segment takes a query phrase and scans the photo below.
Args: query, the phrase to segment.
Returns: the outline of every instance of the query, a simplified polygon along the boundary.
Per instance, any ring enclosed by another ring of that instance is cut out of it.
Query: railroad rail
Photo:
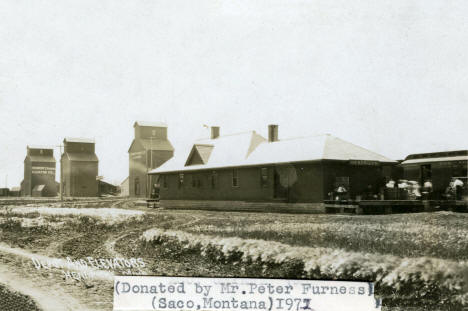
[[[113,202],[121,200],[125,200],[127,198],[114,197],[116,198],[98,198],[100,197],[92,198],[89,197],[85,198],[67,198],[62,201],[58,198],[4,198],[0,199],[0,206],[11,205],[15,205],[38,204],[49,204],[56,203],[81,205],[82,204],[96,203]]]
[[[324,200],[326,214],[327,213],[344,213],[367,214],[388,214],[395,213],[418,212],[428,212],[440,210],[447,210],[457,212],[468,212],[468,201],[464,200],[340,200]]]

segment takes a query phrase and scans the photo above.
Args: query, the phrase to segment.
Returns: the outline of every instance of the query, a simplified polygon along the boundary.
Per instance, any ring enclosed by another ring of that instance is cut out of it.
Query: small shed
[[[37,185],[33,188],[32,192],[32,196],[35,197],[40,197],[44,196],[45,185]]]
[[[18,187],[12,187],[9,191],[9,196],[15,197],[19,197],[21,193],[21,189],[18,185]]]
[[[118,191],[118,186],[115,185],[109,182],[107,182],[103,180],[99,180],[99,191],[100,195],[116,195]]]
[[[123,197],[129,196],[129,177],[127,177],[120,185],[120,196],[125,196]]]

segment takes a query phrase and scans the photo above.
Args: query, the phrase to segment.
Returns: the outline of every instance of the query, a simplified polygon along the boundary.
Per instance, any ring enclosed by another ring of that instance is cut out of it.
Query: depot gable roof
[[[185,165],[185,166],[201,164],[207,164],[212,152],[214,148],[214,145],[200,144],[195,144],[193,147]]]
[[[155,170],[151,171],[152,174],[172,172],[233,167],[288,163],[321,160],[341,160],[346,161],[359,160],[388,163],[396,163],[396,161],[328,134],[282,140],[274,142],[269,142],[261,136],[254,132],[249,132],[232,135],[222,136],[215,139],[200,141],[191,148],[178,153],[171,159]],[[210,146],[209,155],[204,161],[199,161],[199,164],[194,164],[190,160],[195,150],[198,150],[197,146],[203,144]]]
[[[258,145],[267,140],[254,131],[250,131],[229,135],[220,136],[214,139],[206,139],[197,141],[194,145],[180,151],[176,151],[175,155],[161,166],[150,173],[168,172],[188,170],[194,170],[214,168],[229,166],[239,166],[243,165],[250,154]],[[205,163],[201,164],[196,164],[189,161],[194,147],[203,153]],[[202,148],[196,147],[205,145],[211,147]]]
[[[396,163],[397,162],[364,148],[358,146],[346,141],[328,134],[319,135],[282,140],[276,142],[261,144],[252,154],[247,161],[246,165],[285,163],[321,160],[341,160],[343,161],[358,160]]]

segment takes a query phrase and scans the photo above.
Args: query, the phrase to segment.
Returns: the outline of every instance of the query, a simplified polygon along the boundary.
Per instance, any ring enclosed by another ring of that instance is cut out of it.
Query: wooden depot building
[[[370,185],[376,188],[382,186],[384,177],[390,178],[395,161],[373,152],[328,134],[290,139],[278,139],[278,125],[270,125],[268,129],[268,140],[254,131],[230,135],[219,136],[219,127],[212,127],[211,139],[197,141],[185,151],[179,153],[149,174],[159,176],[161,206],[170,207],[214,207],[223,206],[237,207],[248,202],[252,202],[289,206],[293,203],[306,209],[323,208],[323,200],[328,198],[330,192],[340,185],[345,186],[351,198],[363,192]]]

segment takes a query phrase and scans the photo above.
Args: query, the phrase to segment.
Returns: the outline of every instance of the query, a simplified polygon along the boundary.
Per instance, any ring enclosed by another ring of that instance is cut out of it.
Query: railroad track
[[[9,205],[16,205],[39,204],[49,204],[60,203],[66,205],[75,204],[73,205],[104,203],[108,202],[125,201],[128,199],[124,198],[85,198],[81,199],[77,198],[61,200],[57,198],[51,199],[0,199],[0,206]]]

